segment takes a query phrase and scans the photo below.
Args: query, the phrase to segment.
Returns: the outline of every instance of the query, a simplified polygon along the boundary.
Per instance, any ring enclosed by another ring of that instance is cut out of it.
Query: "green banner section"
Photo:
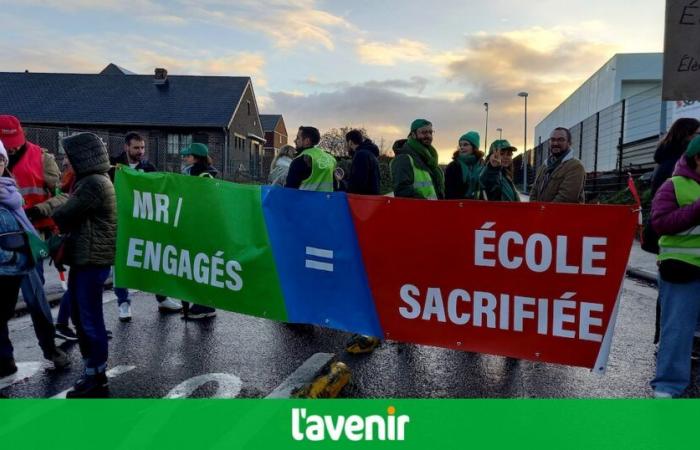
[[[393,400],[191,400],[0,400],[0,436],[3,448],[88,449],[236,449],[375,448],[442,449],[655,449],[692,448],[697,446],[697,421],[700,411],[700,402],[692,400]]]
[[[121,167],[116,176],[118,223],[115,285],[154,292],[153,286],[158,286],[157,293],[222,309],[276,320],[285,321],[287,316],[280,285],[262,212],[260,187],[236,184],[214,179],[163,173],[144,173]]]

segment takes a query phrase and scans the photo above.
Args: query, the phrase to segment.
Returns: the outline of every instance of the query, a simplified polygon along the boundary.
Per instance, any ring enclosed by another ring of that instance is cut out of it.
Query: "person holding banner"
[[[480,178],[480,184],[489,201],[507,201],[518,202],[520,199],[512,178],[513,165],[512,162],[512,155],[516,148],[511,145],[507,140],[501,139],[493,142],[490,147],[488,161],[481,171]]]
[[[459,147],[453,156],[453,161],[448,164],[445,171],[445,195],[446,199],[471,199],[482,200],[484,199],[479,180],[481,171],[483,167],[483,152],[479,150],[480,142],[480,135],[475,131],[469,131],[460,137],[458,143]]]
[[[66,236],[64,243],[65,264],[70,266],[68,288],[71,301],[71,315],[76,328],[81,353],[85,364],[83,374],[67,394],[67,398],[81,398],[104,397],[109,395],[106,373],[108,354],[108,338],[103,315],[103,298],[104,283],[114,262],[116,239],[116,197],[114,187],[109,178],[110,163],[105,145],[99,137],[92,133],[79,133],[62,139],[62,145],[76,174],[76,181],[72,194],[65,203],[53,212],[52,217],[60,229]]]
[[[571,133],[567,128],[557,127],[552,132],[549,139],[550,155],[542,166],[538,170],[530,194],[530,201],[572,203],[585,203],[584,192],[586,173],[583,164],[574,156],[571,146]]]
[[[184,166],[181,173],[188,175],[205,178],[215,178],[218,174],[217,170],[213,167],[213,161],[209,155],[209,151],[207,145],[200,143],[193,143],[180,152],[183,159]],[[197,304],[190,305],[188,302],[182,302],[183,320],[201,320],[216,317],[216,309],[211,307]]]
[[[324,192],[333,192],[338,186],[334,174],[337,163],[334,157],[323,149],[317,146],[320,141],[320,132],[316,127],[300,126],[295,141],[297,155],[290,166],[285,185],[288,188]]]
[[[114,182],[114,172],[117,164],[127,165],[133,169],[147,173],[156,172],[156,167],[146,159],[145,155],[146,149],[145,139],[139,134],[135,132],[126,133],[124,140],[124,150],[117,158],[110,158],[110,163],[113,167],[110,171],[110,177]],[[131,320],[132,316],[128,289],[115,287],[114,292],[117,297],[119,320],[123,322],[127,322]],[[179,312],[183,309],[181,304],[164,296],[156,294],[155,297],[158,303],[158,311],[165,313],[170,313]]]
[[[651,382],[655,398],[668,398],[681,396],[690,383],[693,338],[700,316],[700,136],[696,136],[689,144],[676,166],[673,176],[662,185],[653,200],[651,218],[653,227],[661,236],[659,243],[659,295],[661,307],[660,322],[660,335],[655,378]]]
[[[436,200],[445,198],[445,178],[443,172],[438,163],[438,155],[432,144],[434,131],[431,122],[425,119],[416,119],[411,124],[408,139],[396,141],[393,147],[396,156],[390,165],[394,195],[396,197]]]

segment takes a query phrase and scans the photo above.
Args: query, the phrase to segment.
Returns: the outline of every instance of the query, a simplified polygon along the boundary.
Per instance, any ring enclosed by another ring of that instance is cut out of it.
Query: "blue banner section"
[[[320,193],[262,186],[263,212],[284,296],[289,322],[315,324],[379,337],[383,337],[364,267],[346,196],[344,193]]]

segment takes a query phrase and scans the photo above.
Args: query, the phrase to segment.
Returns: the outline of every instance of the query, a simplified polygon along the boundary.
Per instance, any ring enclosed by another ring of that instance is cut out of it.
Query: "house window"
[[[251,105],[250,101],[247,101],[247,112],[250,117],[251,114]]]
[[[283,144],[281,143],[283,142],[282,135],[279,135],[279,144]]]
[[[178,134],[168,134],[167,139],[167,153],[170,155],[179,155],[180,151],[184,148],[192,144],[192,135]]]
[[[242,138],[238,136],[234,136],[234,149],[237,150],[244,151],[245,149],[245,142],[246,142],[245,138]]]

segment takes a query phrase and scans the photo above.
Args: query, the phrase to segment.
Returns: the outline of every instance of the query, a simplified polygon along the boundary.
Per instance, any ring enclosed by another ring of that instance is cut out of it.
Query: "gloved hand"
[[[40,210],[35,206],[29,208],[25,210],[25,212],[30,221],[34,221],[44,217]]]

